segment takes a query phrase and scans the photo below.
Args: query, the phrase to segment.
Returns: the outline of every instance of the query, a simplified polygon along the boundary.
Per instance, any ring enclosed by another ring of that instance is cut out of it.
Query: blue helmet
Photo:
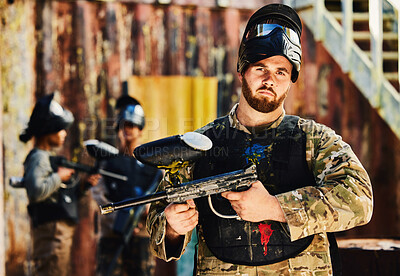
[[[124,95],[117,100],[116,107],[119,111],[117,118],[116,124],[116,130],[124,126],[124,124],[129,123],[140,128],[141,131],[145,125],[145,118],[144,111],[142,107],[138,101],[130,96]]]

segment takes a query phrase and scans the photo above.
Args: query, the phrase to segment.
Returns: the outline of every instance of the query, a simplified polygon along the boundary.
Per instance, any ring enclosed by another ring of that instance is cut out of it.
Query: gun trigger
[[[217,194],[216,195],[216,199],[218,200],[222,200],[226,198],[222,197],[221,193]]]
[[[249,189],[251,187],[247,186],[240,186],[242,187],[237,187],[239,188],[235,191],[240,192],[245,191]]]

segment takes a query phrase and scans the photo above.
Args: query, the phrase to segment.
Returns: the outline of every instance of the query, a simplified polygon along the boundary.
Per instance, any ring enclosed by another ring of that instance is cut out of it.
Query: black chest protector
[[[213,128],[207,130],[203,134],[209,137],[213,143],[213,147],[204,158],[196,162],[193,173],[195,179],[201,178],[240,169],[251,163],[256,164],[257,168],[258,178],[272,195],[288,192],[301,187],[316,185],[314,178],[307,166],[305,151],[306,139],[305,133],[297,126],[299,118],[295,116],[286,116],[277,128],[269,129],[264,132],[253,135],[230,127],[227,117],[217,119]],[[227,215],[235,215],[229,201],[215,194],[211,199],[214,212],[210,206],[208,198],[197,199],[196,204],[199,210],[199,223],[202,228],[207,246],[218,259],[230,263],[255,266],[275,263],[295,256],[308,247],[314,237],[310,236],[291,243],[288,231],[287,224],[274,221],[265,221],[256,223],[240,220],[219,217],[216,213]]]
[[[105,182],[107,189],[107,198],[114,202],[123,200],[129,198],[141,196],[145,194],[150,187],[158,173],[158,169],[141,163],[133,157],[125,156],[120,155],[107,160],[107,162],[104,168],[108,171],[126,176],[128,177],[128,181],[124,181],[109,177],[105,177]]]

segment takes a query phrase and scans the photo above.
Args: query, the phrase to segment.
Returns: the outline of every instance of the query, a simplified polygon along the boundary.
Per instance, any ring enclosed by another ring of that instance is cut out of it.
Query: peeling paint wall
[[[35,58],[34,17],[34,2],[18,2],[8,6],[6,1],[0,1],[1,22],[0,49],[2,100],[2,135],[4,174],[4,205],[5,211],[3,216],[5,227],[5,245],[7,266],[18,273],[22,273],[26,265],[27,246],[30,242],[28,218],[26,211],[26,191],[8,188],[8,177],[14,175],[21,176],[22,163],[31,145],[27,145],[17,142],[19,132],[28,120],[31,107],[34,100],[33,89],[35,81],[35,76],[33,63]]]
[[[24,144],[18,141],[18,136],[28,120],[36,98],[56,90],[60,91],[62,104],[73,112],[76,120],[69,132],[65,148],[61,153],[73,160],[89,164],[94,161],[83,152],[82,141],[95,138],[114,144],[115,136],[113,128],[115,99],[121,95],[124,82],[131,76],[167,76],[176,75],[218,77],[218,115],[226,113],[237,99],[240,85],[236,75],[236,65],[238,45],[247,20],[253,9],[262,5],[266,1],[231,1],[231,8],[217,8],[214,1],[194,1],[174,0],[172,5],[157,5],[152,1],[132,1],[116,2],[0,0],[1,28],[0,48],[2,108],[1,112],[2,126],[4,182],[4,225],[7,275],[29,275],[29,258],[31,251],[29,229],[29,219],[26,212],[27,199],[24,190],[13,189],[8,186],[8,177],[22,175],[22,163],[32,144]],[[320,44],[315,42],[310,32],[304,29],[303,40],[303,62],[299,80],[293,87],[286,102],[286,112],[315,119],[332,127],[349,142],[369,172],[374,185],[375,199],[375,212],[371,224],[342,234],[349,236],[360,235],[364,237],[391,237],[400,235],[400,170],[400,142],[338,66]],[[89,196],[82,201],[81,223],[74,242],[74,275],[93,275],[95,264],[95,240],[96,236],[93,220],[99,211]]]
[[[0,245],[5,245],[5,231],[4,208],[4,177],[1,177],[0,182]],[[5,246],[0,246],[0,275],[5,275]],[[3,161],[4,163],[3,154],[3,139],[1,134],[0,139],[0,175],[3,176],[4,174],[4,166]],[[3,127],[3,113],[1,108],[0,111],[0,134]],[[3,106],[2,91],[2,85],[0,85],[0,106]],[[4,32],[3,31],[2,24],[0,24],[0,33]],[[0,84],[2,77],[2,70],[0,70]],[[0,1],[0,10],[2,4]]]

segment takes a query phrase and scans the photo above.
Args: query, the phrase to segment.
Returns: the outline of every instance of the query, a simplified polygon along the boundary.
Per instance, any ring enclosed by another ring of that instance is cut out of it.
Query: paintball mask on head
[[[65,109],[53,99],[54,97],[54,93],[43,97],[38,100],[32,112],[27,128],[21,133],[19,138],[22,142],[26,142],[30,140],[33,136],[38,137],[48,134],[55,133],[61,130],[66,129],[74,122],[74,118],[71,112]]]
[[[117,100],[116,108],[121,109],[118,115],[117,120],[116,130],[118,131],[119,128],[124,126],[124,124],[131,124],[138,127],[141,131],[145,125],[145,117],[143,108],[137,100],[129,96],[123,96]]]
[[[243,35],[239,50],[239,55],[237,67],[237,72],[242,73],[246,68],[250,64],[272,56],[279,55],[286,57],[293,65],[291,81],[296,82],[299,73],[301,61],[301,51],[300,38],[302,30],[301,20],[295,11],[288,6],[280,4],[270,4],[256,11],[250,18]]]

